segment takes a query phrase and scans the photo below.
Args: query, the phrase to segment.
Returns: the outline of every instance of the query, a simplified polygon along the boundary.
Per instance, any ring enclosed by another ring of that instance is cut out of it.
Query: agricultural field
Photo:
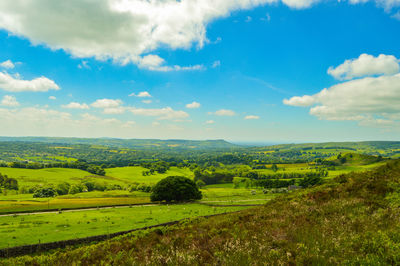
[[[119,207],[94,210],[70,211],[66,211],[51,213],[44,213],[24,215],[16,215],[0,216],[0,248],[57,241],[111,233],[133,229],[197,216],[201,216],[242,210],[244,207],[211,207],[206,205],[196,204],[180,204],[176,205],[162,205]]]
[[[127,183],[127,184],[135,182],[136,183],[154,184],[162,179],[168,176],[184,176],[189,178],[193,178],[193,172],[186,168],[171,167],[167,172],[162,174],[158,173],[152,174],[153,175],[143,176],[142,173],[143,171],[147,171],[148,169],[139,166],[135,166],[131,167],[130,166],[126,167],[119,167],[106,169],[106,176],[113,178],[113,180],[118,180],[118,181]]]
[[[9,177],[17,179],[20,187],[32,187],[38,185],[44,185],[51,184],[55,185],[63,182],[67,182],[73,184],[79,183],[83,180],[92,179],[100,180],[102,182],[119,182],[107,177],[99,176],[94,175],[82,170],[77,169],[61,168],[30,169],[26,169],[5,167],[0,167],[0,173]]]

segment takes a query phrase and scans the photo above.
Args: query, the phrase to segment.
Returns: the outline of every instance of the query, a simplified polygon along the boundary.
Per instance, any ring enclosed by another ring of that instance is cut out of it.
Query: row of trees
[[[8,167],[15,168],[36,169],[51,168],[70,168],[83,170],[93,174],[104,176],[105,175],[105,171],[102,167],[97,165],[89,164],[86,162],[78,160],[78,161],[73,162],[53,163],[44,164],[40,163],[36,163],[14,162],[9,163],[11,164],[6,164]]]

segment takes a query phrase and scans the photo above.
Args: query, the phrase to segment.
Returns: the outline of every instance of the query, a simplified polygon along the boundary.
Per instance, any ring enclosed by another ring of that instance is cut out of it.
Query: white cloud
[[[223,116],[234,116],[235,114],[235,112],[231,110],[223,109],[219,109],[221,110],[217,110],[216,112],[209,112],[208,114],[212,115]]]
[[[6,95],[5,95],[0,103],[0,105],[5,106],[12,107],[16,107],[20,105],[14,96]]]
[[[21,136],[51,136],[80,137],[103,137],[108,136],[128,138],[133,138],[137,132],[133,133],[132,128],[135,122],[131,121],[124,122],[114,118],[108,118],[106,119],[88,114],[87,113],[75,118],[70,114],[66,112],[62,112],[45,108],[28,107],[30,108],[12,109],[0,108],[0,123],[2,126],[2,134],[6,135]],[[148,132],[141,130],[141,136],[145,137],[145,133],[150,134]]]
[[[83,104],[76,102],[72,102],[66,105],[62,105],[63,108],[72,109],[89,109],[89,106],[85,103],[81,103]]]
[[[182,111],[178,111],[174,110],[170,107],[166,107],[164,108],[156,109],[136,108],[130,108],[130,111],[135,115],[147,116],[151,116],[158,117],[158,119],[163,120],[181,120],[186,118],[190,116],[186,112]]]
[[[213,124],[216,122],[213,120],[208,120],[204,123],[209,124]]]
[[[13,77],[7,73],[0,72],[0,88],[6,91],[15,92],[31,91],[34,92],[46,92],[50,90],[60,90],[59,86],[53,81],[45,77],[41,77],[30,80],[23,80]]]
[[[152,100],[142,100],[143,103],[147,104],[151,104],[152,102]]]
[[[307,95],[303,95],[305,96],[295,96],[289,99],[285,99],[284,98],[283,103],[287,105],[304,107],[309,106],[315,103],[316,99],[315,97]]]
[[[249,120],[256,120],[260,118],[259,116],[253,115],[247,115],[247,117],[246,115],[244,119]]]
[[[145,91],[143,91],[139,93],[138,94],[132,93],[128,96],[133,96],[143,98],[148,97],[152,97],[149,92]]]
[[[81,69],[85,68],[86,69],[90,69],[91,68],[88,63],[88,61],[83,60],[79,65],[78,63],[78,68]]]
[[[202,105],[199,103],[194,101],[194,102],[187,104],[186,103],[186,108],[192,109],[196,109],[200,107]]]
[[[114,108],[120,106],[122,103],[122,101],[118,99],[99,99],[90,105],[93,107],[98,108]]]
[[[360,125],[372,124],[372,120],[375,125],[382,124],[388,124],[388,121],[400,120],[400,73],[393,75],[385,75],[378,77],[367,77],[344,82],[323,90],[316,94],[312,95],[296,96],[288,100],[284,99],[284,103],[288,105],[310,107],[310,114],[316,116],[320,119],[333,120],[337,120],[360,121]]]
[[[160,125],[160,123],[156,121],[154,121],[153,123],[152,121],[152,126],[154,126],[155,127]]]
[[[220,60],[217,60],[213,62],[212,67],[212,68],[216,68],[220,66],[221,64]]]
[[[5,61],[1,63],[0,62],[0,67],[6,68],[8,69],[12,69],[16,66],[15,65],[11,60],[6,60],[8,61]]]
[[[252,21],[252,17],[251,16],[247,16],[245,20],[246,23],[248,23]]]
[[[168,0],[153,0],[149,1],[141,0],[99,0],[63,1],[45,0],[35,1],[13,0],[1,0],[0,5],[0,28],[8,31],[13,34],[27,38],[33,45],[44,45],[54,50],[61,49],[78,58],[89,58],[93,57],[99,60],[111,59],[116,62],[124,64],[131,62],[148,69],[162,71],[200,69],[200,66],[184,67],[177,66],[169,67],[161,67],[160,60],[151,55],[142,55],[166,46],[175,49],[187,49],[196,44],[200,48],[209,41],[206,36],[206,27],[208,23],[216,19],[227,16],[237,10],[250,9],[261,5],[275,3],[279,0],[186,0],[182,1]],[[310,6],[318,0],[283,0],[282,2],[292,8],[305,8]]]
[[[395,57],[391,55],[387,55],[381,54],[377,57],[371,55],[365,54],[361,54],[358,58],[349,60],[347,60],[342,64],[336,67],[331,67],[328,69],[328,73],[337,79],[342,80],[348,80],[360,77],[385,74],[386,75],[391,75],[400,72],[399,60]]]
[[[125,112],[125,108],[123,107],[113,107],[109,108],[105,108],[103,111],[104,114],[121,114]]]
[[[49,96],[49,99],[51,100],[55,100],[58,99],[54,96]]]
[[[265,21],[271,22],[269,21],[271,21],[271,17],[269,13],[266,13],[265,17],[260,18],[260,20]]]

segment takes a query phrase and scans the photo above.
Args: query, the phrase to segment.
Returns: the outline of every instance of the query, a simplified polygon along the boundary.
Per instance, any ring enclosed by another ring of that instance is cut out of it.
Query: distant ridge
[[[158,149],[156,148],[165,149],[225,149],[240,148],[241,146],[226,141],[221,139],[213,140],[194,140],[172,139],[165,140],[155,139],[129,139],[107,138],[79,138],[57,137],[0,137],[0,141],[7,142],[34,142],[54,144],[67,144],[71,145],[78,144],[97,145],[122,148],[147,149]]]

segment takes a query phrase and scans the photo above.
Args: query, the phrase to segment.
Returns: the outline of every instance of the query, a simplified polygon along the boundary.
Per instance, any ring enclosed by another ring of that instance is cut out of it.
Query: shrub
[[[151,195],[151,201],[165,201],[169,202],[174,201],[180,201],[197,200],[202,198],[202,195],[194,181],[185,177],[179,176],[170,176],[166,178],[161,180],[154,186],[153,191]]]
[[[37,189],[33,195],[34,198],[44,198],[57,196],[57,193],[55,189],[51,187],[47,187],[49,188],[41,188]]]

